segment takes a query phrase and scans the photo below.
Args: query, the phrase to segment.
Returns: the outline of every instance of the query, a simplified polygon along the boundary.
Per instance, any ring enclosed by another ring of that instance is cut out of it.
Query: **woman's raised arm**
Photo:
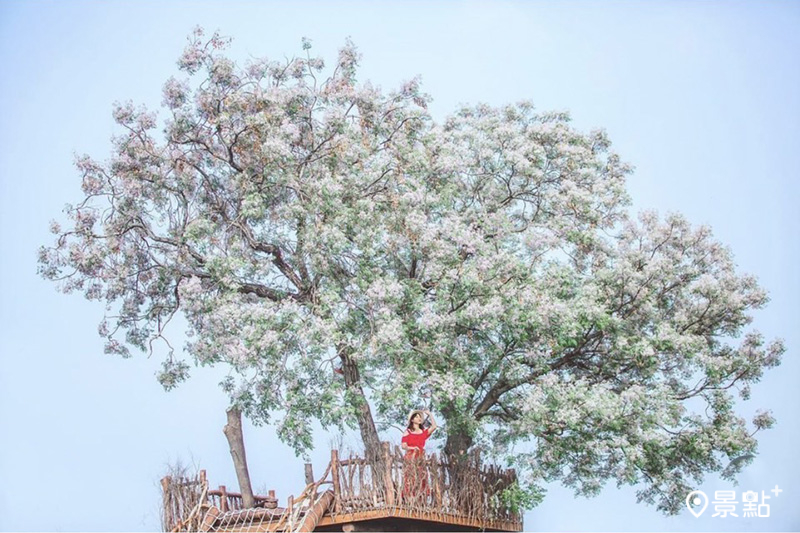
[[[428,433],[429,435],[433,433],[433,432],[438,426],[432,414],[429,410],[425,410],[424,413],[426,413],[430,419],[431,421],[431,425],[428,429]]]

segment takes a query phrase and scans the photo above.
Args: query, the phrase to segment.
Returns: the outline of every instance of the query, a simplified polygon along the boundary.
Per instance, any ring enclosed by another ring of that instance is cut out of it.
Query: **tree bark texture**
[[[446,455],[458,457],[468,453],[473,443],[473,438],[465,433],[454,433],[452,434],[448,434],[444,449]]]
[[[339,350],[345,383],[348,390],[358,403],[356,407],[356,414],[361,436],[365,449],[365,458],[371,466],[373,474],[373,482],[388,495],[389,487],[385,484],[386,474],[390,474],[386,469],[391,467],[383,461],[382,446],[366,396],[361,385],[359,372],[356,361],[344,350]]]
[[[340,351],[340,356],[342,363],[342,369],[346,386],[351,395],[356,398],[358,403],[356,413],[358,423],[365,450],[366,459],[371,463],[379,463],[381,456],[381,444],[371,411],[362,387],[360,381],[360,375],[355,360],[344,351]]]
[[[255,507],[255,501],[252,489],[249,471],[247,465],[243,435],[242,427],[241,414],[240,410],[233,407],[227,410],[227,424],[224,426],[223,431],[228,441],[238,481],[244,508],[249,509]]]

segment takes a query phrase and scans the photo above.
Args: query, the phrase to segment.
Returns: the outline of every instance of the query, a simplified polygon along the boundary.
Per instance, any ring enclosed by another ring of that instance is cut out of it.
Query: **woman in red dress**
[[[424,463],[425,456],[424,447],[426,441],[438,426],[429,410],[413,411],[409,417],[407,428],[401,440],[401,447],[406,452],[405,457],[406,464],[404,469],[403,494],[403,499],[407,501],[412,498],[423,497],[428,494],[427,473]],[[430,419],[431,425],[426,429],[422,427],[424,414]]]

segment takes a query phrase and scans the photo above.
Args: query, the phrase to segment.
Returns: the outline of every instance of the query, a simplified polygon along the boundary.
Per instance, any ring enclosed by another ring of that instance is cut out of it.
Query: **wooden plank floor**
[[[491,531],[522,531],[522,524],[500,520],[485,520],[434,512],[427,512],[397,508],[386,508],[361,511],[349,513],[325,514],[317,524],[318,528],[341,524],[361,522],[385,518],[402,518],[440,523],[455,526],[462,526]]]

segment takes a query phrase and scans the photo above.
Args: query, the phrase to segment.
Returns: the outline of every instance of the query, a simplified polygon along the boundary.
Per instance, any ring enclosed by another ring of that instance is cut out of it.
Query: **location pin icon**
[[[687,495],[686,502],[687,507],[692,514],[697,518],[705,511],[708,505],[708,499],[705,493],[699,490],[696,490],[691,492]],[[695,510],[695,508],[701,505],[702,503],[702,508],[698,511]]]

